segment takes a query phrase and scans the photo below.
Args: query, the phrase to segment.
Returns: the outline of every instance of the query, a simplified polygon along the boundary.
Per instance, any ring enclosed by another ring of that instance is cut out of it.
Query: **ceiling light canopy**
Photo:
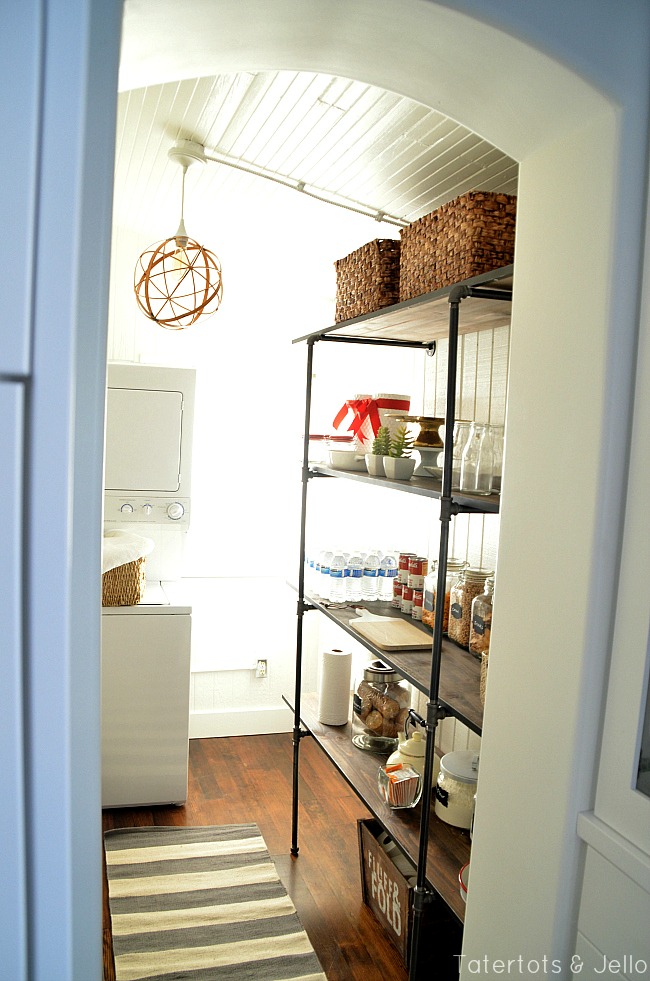
[[[166,329],[180,330],[214,314],[220,305],[223,293],[221,265],[216,255],[188,236],[184,224],[184,205],[185,177],[188,167],[197,162],[205,163],[204,147],[190,141],[180,141],[168,150],[168,157],[182,167],[181,215],[179,225],[175,235],[151,246],[143,252],[137,261],[134,276],[134,289],[138,306],[147,317]]]

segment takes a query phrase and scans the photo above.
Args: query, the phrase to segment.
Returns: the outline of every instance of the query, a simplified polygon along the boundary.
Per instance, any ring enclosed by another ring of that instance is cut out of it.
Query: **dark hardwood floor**
[[[301,741],[299,836],[300,857],[290,857],[291,829],[292,741],[290,734],[190,740],[189,798],[185,806],[104,810],[103,830],[125,827],[159,825],[197,826],[257,822],[282,880],[295,905],[329,981],[406,981],[408,975],[399,955],[370,910],[362,902],[356,820],[370,815],[310,737]],[[106,885],[104,877],[104,981],[115,981]]]

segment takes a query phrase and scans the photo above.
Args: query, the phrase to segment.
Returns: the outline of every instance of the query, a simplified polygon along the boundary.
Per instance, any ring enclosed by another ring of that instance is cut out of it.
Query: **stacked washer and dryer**
[[[105,530],[125,530],[153,540],[154,549],[146,558],[146,588],[140,605],[102,607],[102,803],[105,808],[185,802],[187,796],[188,774],[191,607],[178,600],[184,542],[190,517],[191,465],[195,370],[110,362],[108,366],[104,520]]]

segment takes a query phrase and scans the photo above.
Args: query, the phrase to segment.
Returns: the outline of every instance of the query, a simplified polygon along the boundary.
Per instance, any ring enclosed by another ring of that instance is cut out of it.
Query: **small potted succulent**
[[[409,480],[413,474],[416,461],[411,456],[414,439],[409,433],[407,426],[403,423],[390,438],[388,454],[383,457],[385,475],[392,479]]]
[[[390,451],[390,432],[388,427],[384,426],[380,426],[372,443],[371,452],[365,455],[366,466],[368,473],[374,476],[385,476],[384,463],[384,457],[388,455]]]

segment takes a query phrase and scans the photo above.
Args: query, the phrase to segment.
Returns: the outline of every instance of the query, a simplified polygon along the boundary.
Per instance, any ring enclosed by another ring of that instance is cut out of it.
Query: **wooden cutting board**
[[[382,620],[365,619],[349,620],[349,626],[370,642],[380,649],[387,650],[424,649],[432,647],[432,636],[422,628],[398,618],[393,619],[389,618]]]

